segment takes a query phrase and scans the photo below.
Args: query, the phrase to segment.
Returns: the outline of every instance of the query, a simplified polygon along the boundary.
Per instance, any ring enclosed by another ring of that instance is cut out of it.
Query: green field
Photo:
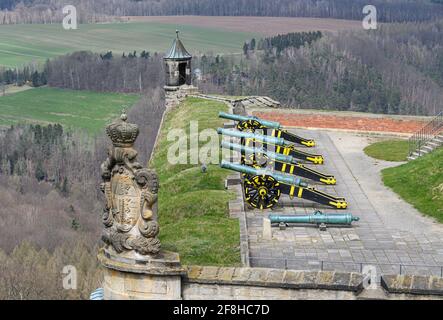
[[[0,30],[0,65],[13,67],[33,61],[42,62],[48,58],[80,50],[90,50],[96,52],[105,52],[110,50],[116,53],[146,50],[152,52],[167,52],[175,36],[175,30],[179,26],[181,33],[181,37],[187,49],[192,53],[204,52],[225,53],[240,53],[244,42],[254,37],[259,37],[258,34],[246,32],[233,32],[214,29],[190,26],[149,22],[136,22],[131,23],[87,24],[79,25],[77,30],[64,30],[61,24],[45,25],[41,24],[29,25],[1,25]]]
[[[364,151],[367,155],[376,159],[384,160],[389,161],[406,161],[408,155],[409,149],[408,140],[403,140],[396,139],[390,140],[380,141],[372,144],[366,147]]]
[[[443,147],[433,152],[420,158],[397,167],[384,169],[382,173],[384,184],[391,188],[405,200],[414,206],[419,211],[434,218],[443,223]]]
[[[222,103],[193,98],[188,98],[185,102],[168,114],[165,117],[158,146],[154,152],[151,164],[159,174],[160,186],[158,204],[159,208],[160,238],[165,249],[179,252],[182,261],[186,264],[221,265],[240,265],[239,236],[239,221],[228,217],[228,200],[235,198],[233,194],[224,189],[224,180],[230,173],[216,165],[208,165],[207,173],[201,173],[201,165],[171,164],[167,161],[168,148],[174,141],[167,141],[167,134],[171,129],[182,128],[189,134],[189,122],[197,119],[200,132],[207,128],[216,128],[223,125],[223,119],[218,118],[218,111],[227,111],[227,106]]]
[[[45,88],[38,88],[0,97],[0,125],[3,126],[20,123],[58,123],[68,128],[76,128],[83,129],[89,133],[95,133],[103,129],[106,124],[112,119],[118,116],[121,111],[123,105],[130,106],[134,104],[138,99],[138,95],[130,94],[106,93],[99,93],[84,91],[77,91],[44,87]]]

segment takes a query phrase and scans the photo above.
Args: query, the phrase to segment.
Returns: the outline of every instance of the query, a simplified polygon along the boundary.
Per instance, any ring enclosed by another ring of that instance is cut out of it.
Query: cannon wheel
[[[263,128],[261,124],[261,123],[256,120],[247,120],[245,121],[239,121],[236,126],[239,131],[250,131],[254,132],[256,130],[254,129],[259,129]]]
[[[255,208],[264,209],[268,209],[273,207],[278,202],[281,192],[278,181],[271,176],[267,175],[256,175],[252,176],[245,176],[244,184],[245,198],[248,204]]]

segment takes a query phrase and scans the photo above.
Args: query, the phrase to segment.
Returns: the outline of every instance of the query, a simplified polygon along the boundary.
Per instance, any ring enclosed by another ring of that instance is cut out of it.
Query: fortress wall
[[[264,300],[295,300],[299,299],[310,300],[345,300],[368,299],[411,300],[428,300],[443,299],[443,278],[422,276],[391,275],[382,276],[382,283],[373,289],[364,287],[364,275],[357,273],[350,273],[330,271],[300,271],[265,268],[229,267],[187,266],[187,275],[182,280],[182,299],[187,300],[247,300],[251,299]]]
[[[230,285],[226,284],[222,285],[190,283],[184,283],[182,290],[182,295],[184,300],[264,300],[355,300],[356,296],[351,292],[332,290],[293,289],[273,288],[269,288],[254,286]]]
[[[187,269],[187,275],[182,282],[182,297],[186,300],[208,299],[219,300],[233,300],[264,299],[268,300],[297,299],[330,299],[351,300],[356,299],[356,294],[363,289],[363,275],[356,273],[347,273],[322,271],[318,272],[301,271],[261,268],[236,267],[212,267],[190,266]]]

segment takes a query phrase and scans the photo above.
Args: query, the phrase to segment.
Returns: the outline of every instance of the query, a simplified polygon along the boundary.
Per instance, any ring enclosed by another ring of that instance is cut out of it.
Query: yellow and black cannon
[[[251,166],[255,168],[263,168],[269,166],[273,168],[273,170],[305,178],[328,185],[336,185],[336,178],[332,175],[325,174],[307,167],[297,161],[294,157],[280,154],[257,148],[246,147],[243,145],[223,141],[220,147],[227,149],[236,151],[241,154],[241,164]]]
[[[220,128],[218,128],[217,132],[224,135],[239,138],[241,139],[241,144],[247,147],[260,147],[268,151],[277,153],[281,154],[309,162],[313,164],[324,164],[324,159],[322,155],[308,153],[295,148],[294,144],[289,142],[282,138],[269,136],[251,132],[245,132]]]
[[[296,197],[312,201],[338,209],[346,209],[348,204],[343,197],[336,197],[318,190],[310,186],[304,181],[301,178],[268,170],[254,168],[249,166],[222,161],[220,167],[242,173],[244,178],[244,185],[243,183],[245,198],[246,202],[255,208],[262,209],[270,209],[278,203],[281,194],[287,194],[291,199]]]
[[[295,134],[291,133],[286,130],[281,129],[281,123],[262,119],[254,116],[245,116],[232,114],[223,112],[219,112],[219,117],[222,118],[232,120],[237,122],[236,128],[240,131],[245,131],[254,132],[257,130],[262,130],[264,135],[268,135],[273,137],[282,138],[289,142],[294,143],[308,147],[314,147],[316,142],[312,139],[309,139],[301,137]]]

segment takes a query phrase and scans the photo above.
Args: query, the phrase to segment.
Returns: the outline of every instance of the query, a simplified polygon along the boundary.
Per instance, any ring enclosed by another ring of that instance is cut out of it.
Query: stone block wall
[[[382,287],[389,293],[403,296],[408,295],[431,295],[440,296],[443,300],[443,278],[439,277],[431,276],[403,275],[388,275],[382,276],[381,283]]]
[[[177,106],[189,95],[195,94],[198,93],[198,88],[194,86],[190,85],[182,85],[184,86],[176,87],[170,87],[166,86],[164,87],[165,91],[165,103],[166,109],[168,109],[173,108]]]
[[[323,271],[315,272],[261,268],[233,267],[212,267],[190,266],[187,269],[187,274],[182,283],[182,297],[186,300],[211,299],[218,300],[245,300],[252,299],[267,300],[315,299],[354,300],[363,288],[363,275],[356,273],[347,273]]]
[[[186,266],[187,275],[182,278],[182,299],[187,300],[247,300],[251,299],[262,300],[356,300],[370,299],[389,300],[443,300],[443,278],[393,275],[382,275],[382,285],[375,288],[364,286],[364,275],[359,273],[353,273],[330,271],[302,271],[265,268],[232,267]]]

